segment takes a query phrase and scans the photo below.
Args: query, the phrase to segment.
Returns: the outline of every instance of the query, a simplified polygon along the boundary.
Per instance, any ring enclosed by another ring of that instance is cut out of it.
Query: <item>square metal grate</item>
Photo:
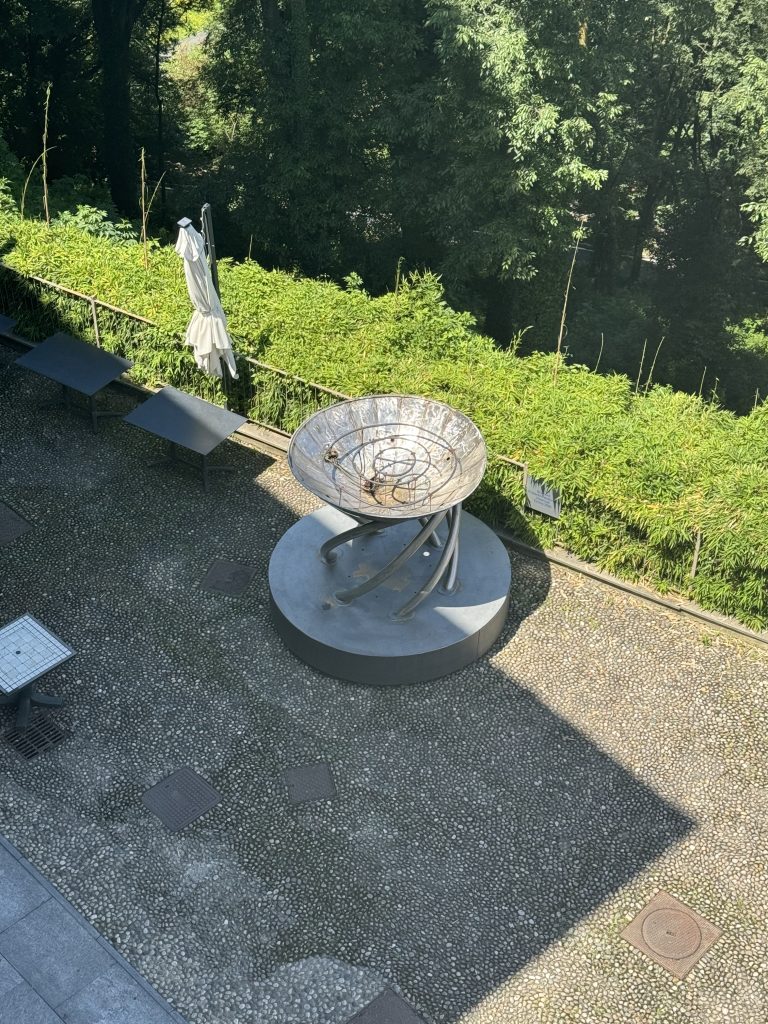
[[[221,559],[217,559],[211,566],[202,581],[201,585],[204,589],[234,597],[240,596],[246,591],[257,571],[256,567]]]
[[[659,892],[621,933],[622,937],[680,980],[684,979],[690,971],[708,951],[722,934],[722,930],[667,893]]]
[[[7,545],[19,537],[33,528],[31,524],[11,508],[0,502],[0,545]]]
[[[147,808],[159,817],[168,830],[172,832],[179,831],[199,818],[221,802],[221,795],[204,779],[190,768],[184,767],[162,780],[142,795],[142,801]]]
[[[4,734],[5,741],[25,760],[29,760],[51,749],[59,744],[70,735],[69,731],[63,729],[52,719],[41,711],[32,716],[26,728],[13,728]]]
[[[318,762],[289,768],[283,771],[282,776],[287,789],[289,801],[294,804],[334,799],[336,795],[336,789],[330,766],[324,762]]]
[[[417,1015],[410,1005],[391,989],[385,989],[382,993],[347,1022],[347,1024],[425,1024],[424,1019]]]

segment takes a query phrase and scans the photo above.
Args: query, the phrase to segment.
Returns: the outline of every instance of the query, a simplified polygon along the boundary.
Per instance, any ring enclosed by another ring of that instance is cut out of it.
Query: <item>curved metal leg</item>
[[[327,564],[332,564],[336,559],[334,549],[349,541],[359,537],[380,532],[383,525],[396,525],[394,522],[383,524],[379,521],[370,520],[332,537],[320,547],[320,557]]]
[[[442,542],[436,531],[429,537],[429,544],[435,548],[439,548],[442,546]],[[426,526],[429,521],[429,517],[424,517],[419,519],[422,526]],[[450,512],[448,513],[449,517],[450,517]]]
[[[348,510],[344,510],[344,515],[352,519],[359,524],[366,524],[370,523],[374,521],[370,516],[364,516],[358,513]]]
[[[450,524],[452,529],[454,521],[458,521],[455,543],[453,551],[446,575],[446,580],[443,586],[444,592],[448,594],[455,592],[457,585],[457,577],[459,557],[459,543],[460,521],[462,513],[462,509],[461,502],[451,510],[452,519]]]
[[[423,527],[412,541],[391,561],[372,577],[358,586],[345,591],[337,591],[334,597],[342,603],[348,603],[373,590],[396,572],[429,538],[446,517],[447,512],[443,511],[430,517],[427,526]]]
[[[403,619],[409,618],[415,608],[427,598],[442,577],[457,551],[460,522],[460,506],[456,506],[451,517],[450,529],[442,555],[435,570],[419,591],[395,613],[394,618]]]

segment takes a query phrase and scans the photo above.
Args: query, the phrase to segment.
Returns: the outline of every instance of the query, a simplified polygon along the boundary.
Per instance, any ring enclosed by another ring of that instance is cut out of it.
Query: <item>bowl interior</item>
[[[335,507],[371,518],[415,518],[439,512],[464,500],[478,485],[485,469],[486,451],[481,433],[469,418],[444,403],[415,396],[379,395],[346,401],[315,413],[299,427],[292,439],[288,455],[290,468],[298,481],[318,497]]]

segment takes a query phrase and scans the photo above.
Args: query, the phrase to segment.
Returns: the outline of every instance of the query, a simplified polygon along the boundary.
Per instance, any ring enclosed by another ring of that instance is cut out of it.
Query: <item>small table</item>
[[[200,455],[203,483],[206,494],[209,489],[209,472],[231,470],[229,466],[209,466],[207,457],[217,446],[247,421],[245,417],[167,385],[127,415],[125,421],[168,441],[168,457],[150,465],[168,464],[177,460],[174,446],[180,446]]]
[[[65,644],[31,615],[25,614],[0,629],[0,703],[17,703],[17,727],[23,729],[27,727],[31,703],[62,707],[63,699],[41,693],[34,688],[34,682],[49,671],[73,656],[75,652]]]
[[[59,331],[17,359],[16,364],[61,384],[63,405],[69,406],[69,391],[75,391],[88,397],[90,414],[94,432],[100,418],[111,416],[122,416],[123,412],[107,411],[97,411],[95,404],[95,395],[133,366],[132,362],[77,339]]]

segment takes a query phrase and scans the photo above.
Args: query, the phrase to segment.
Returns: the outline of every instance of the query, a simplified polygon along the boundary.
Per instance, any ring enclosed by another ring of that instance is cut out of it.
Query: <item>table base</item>
[[[72,393],[81,394],[61,384],[62,393],[59,399],[55,399],[40,405],[39,409],[49,409],[63,407],[68,410],[77,409],[89,412],[93,431],[97,431],[98,419],[124,416],[124,411],[98,410],[95,403],[96,395],[86,396],[88,401],[87,411],[71,402]]]
[[[209,475],[213,472],[233,472],[235,467],[224,465],[210,465],[208,455],[201,455],[200,469],[205,493],[209,493]],[[193,465],[193,463],[178,456],[177,447],[173,442],[168,442],[167,453],[165,458],[151,461],[146,464],[151,467],[181,463],[187,465]]]
[[[64,699],[47,694],[36,689],[32,683],[15,692],[4,696],[0,701],[3,704],[15,703],[17,708],[16,725],[17,729],[27,729],[32,704],[43,706],[56,707],[64,707]]]

